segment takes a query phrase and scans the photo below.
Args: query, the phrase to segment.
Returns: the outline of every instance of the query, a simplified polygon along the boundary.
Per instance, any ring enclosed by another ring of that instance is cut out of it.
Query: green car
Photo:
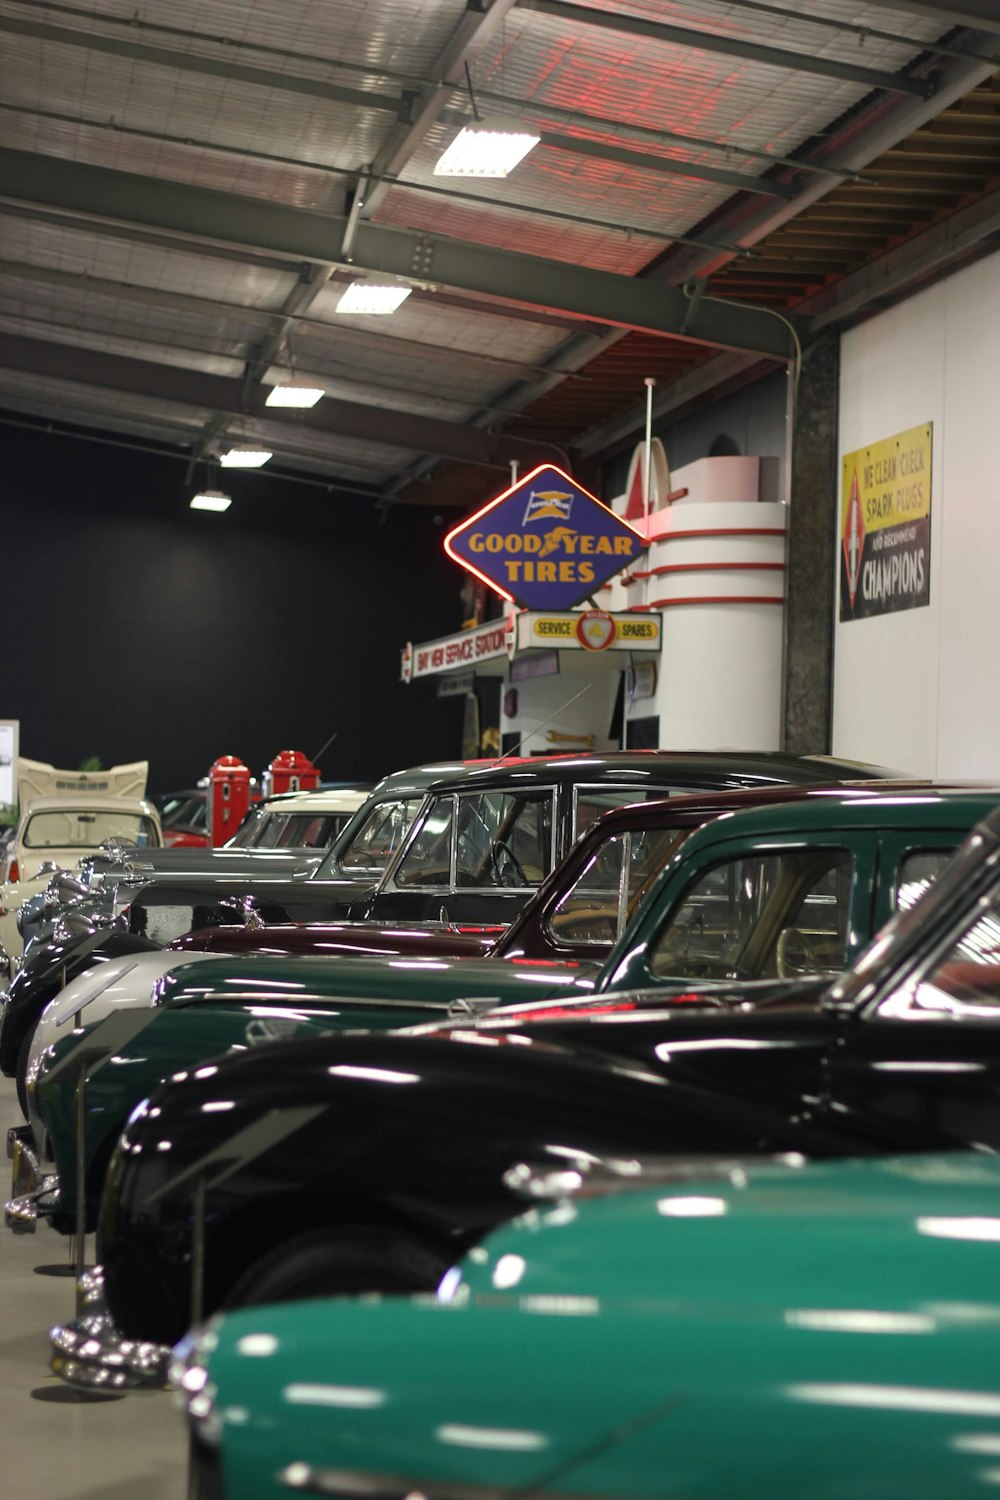
[[[130,1112],[162,1080],[226,1050],[314,1032],[398,1027],[490,1006],[593,999],[596,995],[757,978],[768,995],[779,981],[835,974],[846,967],[895,908],[901,894],[932,877],[972,826],[996,806],[997,792],[910,791],[881,794],[855,789],[720,815],[684,837],[651,886],[621,937],[600,965],[465,958],[238,958],[188,963],[163,981],[163,1005],[134,1014],[135,1035],[108,1045],[108,1065],[90,1064],[87,1088],[86,1163],[88,1221],[93,1223],[108,1159]],[[69,1232],[74,1226],[78,1073],[70,1056],[82,1057],[100,1028],[81,1026],[43,1053],[27,1088],[36,1140],[46,1135],[60,1188],[54,1223]],[[596,856],[552,908],[547,919],[558,934],[605,933],[609,880]]]
[[[790,1494],[802,1500],[953,1500],[994,1493],[1000,1477],[1000,1302],[997,1298],[1000,1166],[995,1157],[963,1154],[827,1164],[730,1164],[713,1178],[665,1172],[657,1185],[534,1209],[471,1252],[442,1282],[437,1296],[302,1302],[252,1308],[217,1319],[179,1347],[171,1376],[182,1390],[191,1421],[192,1500],[278,1500],[291,1492],[359,1499],[490,1500],[527,1494],[615,1500],[745,1500]]]

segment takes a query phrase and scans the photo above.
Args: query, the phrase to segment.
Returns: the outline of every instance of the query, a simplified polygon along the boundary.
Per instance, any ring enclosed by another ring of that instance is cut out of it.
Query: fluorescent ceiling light
[[[325,393],[323,388],[314,386],[303,380],[292,380],[276,384],[271,388],[265,402],[266,406],[294,408],[310,408],[316,405]]]
[[[190,508],[200,510],[222,512],[228,509],[232,503],[229,495],[219,490],[205,490],[194,495],[190,502]]]
[[[371,280],[362,279],[351,283],[340,298],[336,310],[340,314],[384,315],[393,313],[411,293],[411,287],[395,284],[386,284]]]
[[[540,140],[541,136],[516,118],[492,115],[479,120],[469,121],[439,159],[434,168],[434,175],[505,178]]]
[[[256,449],[248,447],[235,447],[222,454],[219,460],[221,466],[229,468],[260,468],[269,461],[273,455],[270,450]]]

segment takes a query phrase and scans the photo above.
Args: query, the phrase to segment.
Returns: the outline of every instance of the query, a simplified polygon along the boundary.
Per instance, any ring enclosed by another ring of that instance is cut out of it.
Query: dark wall
[[[153,792],[191,783],[221,753],[237,753],[258,775],[279,749],[291,747],[313,755],[336,729],[337,737],[320,762],[327,778],[367,779],[422,760],[454,756],[461,746],[461,708],[421,683],[408,688],[398,682],[400,647],[458,629],[461,618],[459,570],[442,555],[443,527],[429,508],[391,510],[383,522],[369,502],[260,476],[224,475],[234,505],[223,515],[191,512],[183,462],[0,425],[4,477],[0,511],[0,594],[5,614],[4,651],[0,663],[0,717],[20,719],[22,754],[69,767],[94,754],[105,764],[149,757]]]

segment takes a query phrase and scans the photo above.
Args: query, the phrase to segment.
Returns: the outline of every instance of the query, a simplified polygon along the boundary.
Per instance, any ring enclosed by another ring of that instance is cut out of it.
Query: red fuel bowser
[[[269,795],[300,791],[312,791],[318,788],[321,773],[303,752],[285,749],[275,756],[267,769],[265,780]]]
[[[238,829],[249,807],[251,775],[250,770],[236,756],[226,755],[215,760],[209,771],[208,816],[207,820],[212,845],[217,847],[226,843]]]

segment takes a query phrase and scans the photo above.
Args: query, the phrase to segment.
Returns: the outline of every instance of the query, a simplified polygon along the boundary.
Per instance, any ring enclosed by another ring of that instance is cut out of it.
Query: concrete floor
[[[48,1372],[48,1328],[73,1316],[73,1277],[56,1273],[69,1265],[70,1242],[43,1225],[35,1235],[15,1236],[0,1225],[0,1494],[7,1500],[179,1500],[184,1500],[186,1489],[186,1437],[183,1418],[172,1395],[164,1393],[118,1396],[76,1394]],[[0,1077],[0,1127],[21,1121],[13,1082]],[[0,1154],[0,1200],[9,1196],[9,1164]]]

